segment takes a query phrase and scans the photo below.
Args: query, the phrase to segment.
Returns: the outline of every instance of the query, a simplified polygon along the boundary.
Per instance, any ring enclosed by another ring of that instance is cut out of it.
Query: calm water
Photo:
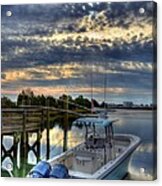
[[[155,168],[155,152],[156,150],[154,140],[154,135],[153,129],[156,128],[155,124],[153,120],[153,115],[151,111],[136,111],[122,110],[115,113],[111,113],[112,117],[117,117],[120,119],[115,125],[115,132],[120,133],[125,133],[134,134],[140,137],[141,139],[141,144],[136,150],[132,156],[129,166],[130,179],[148,180],[152,180],[154,176]]]
[[[110,118],[117,118],[120,120],[114,124],[114,128],[116,133],[123,133],[134,134],[140,137],[142,141],[140,145],[133,154],[130,161],[129,168],[129,176],[125,179],[142,180],[152,180],[154,176],[155,158],[154,153],[156,148],[155,147],[153,136],[154,136],[153,131],[154,124],[153,121],[153,116],[151,111],[141,111],[119,110],[109,114]],[[50,130],[50,158],[51,158],[62,152],[62,148],[63,144],[62,140],[63,138],[63,131],[57,126]],[[81,142],[84,138],[84,133],[81,129],[72,128],[68,133],[68,148],[72,148]],[[46,130],[42,133],[41,146],[41,159],[45,159],[46,155]],[[32,164],[36,164],[37,159],[31,150],[28,155],[28,163]],[[12,143],[12,138],[5,138],[4,142],[6,147],[9,148]],[[36,139],[36,135],[34,133],[31,137],[29,141],[31,145]],[[10,161],[7,157],[3,163],[3,166],[7,166]],[[18,155],[18,163],[19,161],[19,153]]]

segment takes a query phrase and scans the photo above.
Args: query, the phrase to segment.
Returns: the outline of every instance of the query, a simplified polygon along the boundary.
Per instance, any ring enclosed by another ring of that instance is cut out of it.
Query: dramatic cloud
[[[24,88],[30,87],[38,94],[48,94],[58,96],[66,91],[66,92],[75,96],[82,94],[90,97],[90,89],[92,75],[93,75],[94,93],[97,99],[102,100],[104,78],[107,77],[107,83],[108,101],[123,101],[128,98],[137,102],[152,102],[152,84],[154,65],[154,49],[156,46],[156,35],[153,31],[155,26],[153,21],[154,19],[153,12],[154,6],[153,2],[109,3],[90,3],[39,5],[26,5],[2,6],[2,54],[1,58],[2,64],[2,94],[7,95],[16,95]],[[5,16],[8,10],[12,11],[12,17]],[[138,11],[142,7],[146,11],[142,14]]]

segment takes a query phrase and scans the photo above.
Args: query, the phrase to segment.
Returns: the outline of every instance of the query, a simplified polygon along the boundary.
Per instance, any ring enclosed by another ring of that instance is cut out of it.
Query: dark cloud
[[[36,68],[41,66],[45,67],[49,65],[64,65],[73,62],[81,65],[90,64],[99,65],[113,71],[117,71],[119,73],[108,73],[108,86],[126,88],[134,90],[152,91],[152,71],[147,68],[138,67],[140,62],[144,65],[152,65],[154,58],[154,50],[156,46],[156,39],[152,35],[146,36],[142,33],[134,33],[130,40],[127,40],[123,37],[130,37],[129,33],[125,36],[119,38],[115,36],[113,39],[105,38],[99,41],[94,38],[91,39],[81,34],[92,32],[96,32],[117,27],[126,30],[131,29],[133,23],[144,29],[146,25],[151,25],[153,22],[153,11],[155,6],[153,2],[134,2],[118,3],[120,2],[108,3],[102,3],[53,4],[37,5],[6,5],[2,6],[2,46],[1,50],[2,58],[2,80],[6,79],[6,73],[9,71],[31,68]],[[62,86],[71,85],[90,86],[90,75],[85,68],[84,78],[76,77],[66,78],[61,78],[57,80],[45,80],[43,73],[31,72],[35,80],[26,80],[19,79],[12,82],[2,82],[2,89],[7,90],[15,89],[15,87],[28,86],[34,87],[35,86]],[[96,72],[94,79],[95,87],[103,87],[103,83],[104,73]],[[68,36],[60,41],[49,39],[54,35],[57,39],[57,34],[79,34],[75,40],[73,36]],[[130,61],[138,65],[131,68],[122,67],[122,63]],[[10,18],[5,15],[8,10],[14,12]],[[144,15],[139,13],[141,7],[145,9]],[[88,18],[89,24],[84,20]],[[43,40],[44,36],[48,40]],[[83,20],[84,24],[80,24]],[[139,97],[137,92],[136,97]]]
[[[24,20],[29,20],[34,21],[32,20],[41,21],[45,21],[49,22],[54,21],[52,22],[57,21],[64,18],[79,18],[89,14],[89,13],[94,11],[96,13],[101,11],[106,10],[107,14],[106,14],[108,18],[112,19],[113,23],[115,18],[116,19],[120,22],[121,19],[126,18],[130,15],[130,13],[135,15],[136,19],[138,17],[143,17],[139,12],[139,8],[143,8],[146,10],[144,16],[144,17],[148,19],[148,16],[152,17],[153,11],[153,2],[129,2],[123,3],[119,2],[105,3],[107,2],[95,3],[91,3],[91,5],[87,3],[83,3],[57,4],[52,4],[22,5],[3,5],[2,8],[2,18],[7,20],[6,15],[6,11],[11,10],[13,13],[13,19]]]
[[[130,44],[128,43],[123,43],[121,48],[120,43],[114,42],[114,46],[110,48],[109,46],[105,45],[101,45],[102,51],[98,45],[92,45],[91,47],[87,47],[83,46],[78,50],[74,48],[66,48],[63,46],[56,46],[51,43],[41,43],[36,41],[28,40],[29,41],[22,40],[16,41],[18,40],[11,40],[7,39],[9,40],[2,41],[2,56],[7,56],[6,62],[2,60],[2,70],[10,68],[25,68],[35,66],[46,65],[58,63],[67,63],[73,61],[83,62],[84,63],[88,61],[91,62],[100,61],[101,63],[107,61],[108,58],[120,61],[121,60],[125,60],[140,61],[148,63],[148,62],[153,61],[153,55],[154,57],[153,48],[153,41],[149,41],[142,44],[135,41]],[[18,49],[25,48],[26,51],[22,54],[15,54],[16,47]]]
[[[136,89],[138,86],[138,89],[142,89],[149,90],[149,92],[152,88],[152,84],[149,82],[152,82],[152,77],[153,79],[152,73],[142,71],[142,73],[138,70],[132,70],[132,72],[129,70],[124,70],[126,71],[121,71],[117,73],[113,73],[113,71],[108,73],[94,72],[93,75],[93,82],[94,80],[93,86],[97,88],[104,87],[104,79],[106,76],[107,80],[107,86],[113,88],[118,87],[125,88],[129,88]],[[62,78],[58,71],[58,79],[54,80],[56,79],[49,80],[45,78],[48,77],[43,74],[45,73],[37,72],[30,72],[30,70],[28,76],[32,75],[32,79],[19,79],[14,81],[16,82],[10,82],[4,83],[2,84],[2,88],[13,88],[15,85],[21,87],[22,85],[26,87],[35,87],[35,86],[39,87],[46,86],[44,87],[59,86],[74,86],[89,87],[91,84],[91,75],[92,75],[90,71],[85,69],[79,73],[83,74],[81,79],[78,74],[77,73],[75,74],[79,77],[72,77]],[[5,74],[2,74],[3,78],[4,80],[5,78]],[[122,70],[121,67],[120,70]]]
[[[140,61],[153,61],[151,59],[153,52],[152,47],[154,43],[146,38],[144,44],[143,44],[134,37],[131,43],[125,42],[121,44],[118,40],[113,40],[113,48],[101,43],[102,51],[98,45],[92,43],[91,47],[87,48],[78,41],[77,43],[73,40],[65,41],[62,43],[70,46],[75,43],[76,47],[78,45],[81,47],[79,51],[74,48],[70,50],[63,47],[63,45],[57,46],[53,43],[46,43],[40,42],[30,39],[22,39],[22,36],[33,36],[37,35],[42,36],[49,36],[56,29],[61,32],[76,32],[78,28],[75,28],[75,20],[89,14],[90,11],[95,11],[96,14],[103,10],[105,11],[105,15],[109,20],[109,26],[125,26],[133,22],[133,20],[129,20],[129,15],[134,15],[133,19],[141,18],[141,19],[150,21],[152,17],[153,6],[152,2],[135,2],[131,3],[93,3],[93,6],[88,4],[57,4],[53,5],[49,4],[43,5],[24,5],[2,6],[2,56],[8,56],[8,62],[10,67],[16,67],[15,61],[21,68],[19,61],[23,62],[24,66],[28,64],[30,65],[30,62],[35,61],[35,65],[43,61],[46,63],[57,62],[61,60],[64,62],[77,59],[80,61],[88,58],[94,60],[93,55],[96,54],[96,58],[98,56],[128,60],[138,60],[140,56]],[[17,47],[25,47],[28,51],[22,56],[16,56],[13,50]],[[13,11],[13,16],[10,18],[6,17],[6,13],[7,9]],[[145,14],[141,16],[138,11],[140,7],[145,8]],[[12,36],[20,37],[18,39]],[[49,45],[48,49],[45,45]],[[69,21],[73,18],[74,21]],[[100,24],[101,21],[96,24]],[[112,42],[111,40],[106,42]]]

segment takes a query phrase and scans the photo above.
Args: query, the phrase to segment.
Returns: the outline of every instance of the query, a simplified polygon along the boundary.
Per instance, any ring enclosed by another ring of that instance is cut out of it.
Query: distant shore
[[[117,110],[139,110],[149,111],[153,110],[151,111],[155,111],[158,109],[155,107],[115,107],[113,108],[108,108],[107,110],[111,112],[115,112]]]

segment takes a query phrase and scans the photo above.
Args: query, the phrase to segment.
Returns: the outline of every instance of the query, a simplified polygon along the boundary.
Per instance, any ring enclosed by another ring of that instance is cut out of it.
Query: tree
[[[90,102],[87,98],[85,99],[84,100],[84,106],[88,108],[91,108],[91,100]]]
[[[75,103],[81,106],[88,107],[86,108],[91,108],[91,101],[90,101],[86,98],[85,98],[81,95],[80,95],[75,99]]]
[[[100,107],[100,104],[94,99],[93,98],[93,103],[94,107]]]
[[[102,108],[108,108],[108,104],[104,102],[102,102],[100,106]]]
[[[23,94],[21,92],[18,96],[17,100],[17,104],[18,106],[22,105],[23,99]]]
[[[22,91],[18,96],[17,100],[17,104],[18,106],[23,105],[33,105],[46,106],[58,108],[67,109],[67,108],[70,110],[81,109],[81,107],[85,107],[90,109],[91,107],[91,100],[88,99],[83,97],[83,95],[79,95],[77,98],[73,99],[72,96],[64,94],[57,99],[52,96],[48,96],[46,97],[43,95],[44,94],[35,96],[32,90],[28,88],[28,89]],[[93,100],[94,107],[100,107],[99,103],[94,99]]]
[[[4,96],[4,97],[1,98],[1,107],[4,108],[12,108],[16,107],[16,104],[8,98]]]
[[[47,99],[46,103],[47,101],[49,105],[51,107],[57,107],[57,101],[54,97],[50,96],[49,96],[45,99]]]
[[[18,96],[17,100],[17,104],[18,106],[21,105],[32,105],[33,100],[34,96],[34,95],[33,91],[29,88],[28,88],[24,90],[22,90],[22,91]]]
[[[75,103],[79,105],[84,106],[85,104],[84,103],[84,99],[82,95],[80,95],[75,99]]]
[[[58,107],[61,108],[65,108],[65,104],[66,104],[68,100],[68,96],[64,94],[63,95],[59,97],[58,102]]]

